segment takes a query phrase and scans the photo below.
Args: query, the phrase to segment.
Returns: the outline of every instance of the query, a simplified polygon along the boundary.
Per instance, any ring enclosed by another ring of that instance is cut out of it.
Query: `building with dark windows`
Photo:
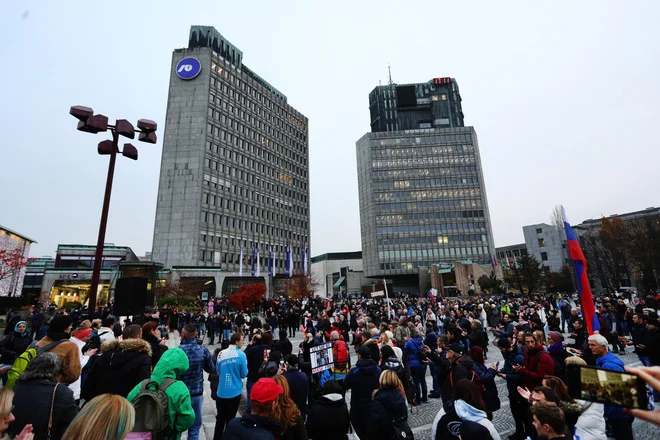
[[[461,100],[455,79],[437,78],[422,84],[398,85],[393,84],[377,87],[370,93],[371,131],[356,142],[363,262],[366,277],[391,277],[400,289],[413,292],[426,290],[423,280],[428,278],[428,267],[441,262],[461,262],[489,266],[494,249],[491,225],[476,132],[473,127],[464,127]]]
[[[259,268],[262,276],[266,276],[270,244],[274,248],[276,274],[283,274],[285,269],[285,245],[291,245],[294,274],[300,271],[304,244],[309,248],[310,227],[309,204],[308,119],[289,104],[286,96],[243,64],[243,53],[211,26],[191,26],[188,48],[173,50],[155,224],[152,260],[162,262],[167,269],[176,266],[217,268],[224,272],[238,273],[242,247],[244,271],[249,276],[252,268],[252,245],[260,248]]]

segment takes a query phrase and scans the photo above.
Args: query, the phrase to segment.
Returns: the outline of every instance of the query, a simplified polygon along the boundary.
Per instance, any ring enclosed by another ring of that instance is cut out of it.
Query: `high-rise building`
[[[310,227],[309,204],[308,119],[289,104],[286,96],[243,64],[243,53],[211,26],[191,26],[188,48],[173,50],[153,244],[153,261],[163,262],[165,266],[206,266],[234,272],[238,271],[240,256],[243,248],[245,273],[251,271],[252,243],[260,245],[261,274],[266,275],[270,244],[274,246],[277,274],[283,274],[285,266],[285,246],[291,246],[294,272],[300,270],[304,243],[309,250]]]
[[[366,134],[356,142],[363,260],[365,273],[368,277],[408,278],[412,287],[416,284],[413,279],[421,269],[442,261],[470,260],[477,264],[489,265],[494,251],[492,231],[476,132],[473,127],[464,127],[461,100],[456,81],[451,78],[436,78],[426,83],[419,84],[378,86],[369,95],[372,132]]]
[[[542,223],[541,224],[529,225],[523,227],[523,233],[528,254],[535,257],[547,271],[554,272],[560,272],[564,266],[569,265],[569,256],[566,241],[566,236],[564,228]]]

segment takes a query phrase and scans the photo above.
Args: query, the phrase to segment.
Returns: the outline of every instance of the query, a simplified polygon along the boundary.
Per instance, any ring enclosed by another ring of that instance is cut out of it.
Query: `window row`
[[[398,177],[405,178],[409,178],[423,176],[432,176],[461,173],[473,173],[477,172],[477,166],[466,166],[464,167],[438,167],[430,168],[409,169],[395,170],[373,171],[374,178],[394,178]]]
[[[389,149],[374,148],[372,151],[372,157],[379,159],[402,157],[439,155],[446,154],[466,153],[474,151],[474,146],[466,144],[459,144],[457,145],[433,146],[418,147],[412,146],[395,149]]]
[[[242,219],[238,219],[231,217],[203,211],[201,213],[201,222],[207,224],[212,224],[240,230],[263,234],[293,240],[299,240],[302,236],[301,234],[288,230]]]
[[[395,246],[414,245],[433,244],[464,243],[481,242],[486,243],[488,242],[486,234],[457,234],[455,235],[451,235],[439,236],[435,235],[411,237],[391,238],[380,238],[376,241],[379,247]]]
[[[405,263],[398,263],[394,262],[390,263],[380,263],[379,267],[381,271],[402,270],[416,270],[420,268],[428,267],[433,264],[438,263],[435,261],[419,261],[421,262]],[[473,263],[484,265],[489,263],[488,259],[479,258],[477,259],[471,259]]]
[[[472,222],[470,223],[446,223],[438,225],[409,225],[397,226],[377,227],[377,235],[408,234],[434,234],[439,232],[454,231],[486,231],[486,222]]]
[[[376,223],[397,223],[403,221],[413,221],[460,218],[484,218],[484,210],[470,210],[468,211],[449,211],[427,212],[417,212],[402,214],[397,214],[380,216],[376,216]]]
[[[448,178],[426,179],[392,181],[374,182],[374,188],[377,190],[399,189],[410,188],[436,188],[440,186],[458,185],[465,184],[478,184],[480,180],[475,176],[471,177],[456,177]]]
[[[482,203],[480,199],[457,199],[453,200],[424,200],[408,202],[388,203],[375,203],[375,210],[376,214],[397,213],[419,209],[437,209],[466,208],[478,208],[482,207]]]
[[[435,166],[448,165],[456,165],[473,164],[477,162],[474,156],[465,156],[463,157],[429,157],[402,159],[380,160],[372,161],[372,168],[396,168],[418,166],[424,166],[431,165]]]
[[[430,144],[465,142],[473,141],[470,133],[456,133],[454,134],[438,134],[430,136],[410,137],[387,138],[381,139],[372,139],[369,143],[373,146],[395,146],[399,145],[403,146],[407,145]]]
[[[303,220],[284,215],[243,202],[232,200],[208,193],[204,193],[203,198],[203,203],[207,205],[236,212],[236,213],[243,214],[262,219],[301,228],[306,229],[308,223]]]
[[[465,189],[443,189],[419,191],[405,191],[383,192],[377,192],[374,194],[374,198],[377,202],[380,201],[393,200],[418,199],[431,198],[436,199],[440,198],[471,197],[480,196],[480,188],[467,188]]]
[[[474,246],[472,247],[460,247],[427,249],[407,250],[385,251],[379,251],[378,256],[379,260],[392,259],[397,259],[399,260],[404,258],[409,259],[434,258],[457,257],[469,257],[475,255],[479,256],[488,255],[488,247],[480,246]]]
[[[251,256],[253,242],[248,240],[233,237],[221,236],[217,236],[208,231],[204,231],[207,233],[202,233],[200,237],[201,242],[206,243],[212,247],[216,244],[226,247],[238,248],[243,247],[245,255],[250,254]],[[261,258],[267,258],[269,254],[269,245],[265,243],[257,243],[261,252]],[[273,252],[277,255],[284,255],[285,251],[285,245],[281,244],[272,244]],[[296,255],[302,252],[302,248],[298,246],[291,246],[292,255]],[[303,241],[307,242],[306,237]]]

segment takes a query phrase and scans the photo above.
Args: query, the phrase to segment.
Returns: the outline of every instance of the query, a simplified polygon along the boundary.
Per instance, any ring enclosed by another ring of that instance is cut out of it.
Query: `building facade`
[[[485,186],[476,132],[473,127],[464,127],[460,96],[455,79],[437,78],[423,84],[378,86],[370,95],[372,133],[366,134],[356,142],[362,243],[365,276],[372,277],[408,278],[407,284],[415,287],[419,269],[439,262],[469,259],[476,264],[488,264],[495,251]]]
[[[566,242],[566,236],[564,228],[557,227],[549,224],[541,223],[542,224],[528,225],[523,227],[523,233],[528,254],[533,256],[542,263],[543,267],[552,272],[560,272],[564,266],[569,264],[569,257]]]
[[[242,248],[244,269],[250,272],[253,245],[260,248],[259,266],[262,275],[266,275],[269,250],[273,246],[277,274],[283,274],[285,269],[285,247],[291,246],[294,273],[302,269],[303,248],[310,246],[308,119],[287,103],[287,97],[243,64],[243,53],[211,26],[191,26],[188,48],[173,51],[155,224],[152,259],[169,267],[177,266],[218,268],[228,272],[238,273]]]
[[[349,286],[345,276],[341,281],[341,270],[346,268],[350,272],[363,274],[363,267],[362,252],[357,252],[350,252],[328,253],[312,257],[311,271],[312,277],[315,283],[315,296],[324,297],[332,297],[334,292],[339,290],[342,285]],[[357,290],[360,291],[362,280],[353,282],[356,275],[351,275],[351,288],[357,284]]]
[[[21,296],[28,258],[31,244],[36,242],[35,241],[6,227],[0,226],[0,251],[7,251],[7,257],[0,260],[0,297],[19,297]],[[16,258],[9,258],[14,253],[16,254]]]
[[[524,255],[527,255],[527,248],[525,243],[501,247],[496,248],[496,254],[497,262],[504,267],[508,267],[513,265],[517,259]]]

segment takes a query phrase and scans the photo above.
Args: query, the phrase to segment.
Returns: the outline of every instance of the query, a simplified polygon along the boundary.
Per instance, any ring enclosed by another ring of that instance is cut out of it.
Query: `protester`
[[[257,333],[253,335],[252,340],[244,352],[247,360],[247,366],[248,370],[246,386],[247,407],[248,413],[251,409],[251,405],[250,394],[252,386],[259,380],[259,371],[263,362],[267,357],[267,347],[263,342],[261,334]]]
[[[287,355],[284,357],[285,367],[285,371],[282,376],[287,380],[290,391],[290,397],[295,403],[303,417],[307,414],[307,401],[309,384],[308,377],[303,373],[299,371],[298,364],[298,357],[293,355]]]
[[[560,408],[556,406],[541,402],[534,405],[531,409],[533,417],[533,424],[539,437],[550,439],[557,439],[566,438],[565,433],[566,428],[564,415]]]
[[[61,362],[57,354],[46,352],[40,354],[30,361],[14,389],[13,408],[12,412],[16,421],[10,425],[7,431],[10,435],[16,435],[28,424],[32,425],[35,439],[46,439],[49,429],[49,420],[52,414],[52,425],[50,438],[54,440],[61,439],[67,428],[78,412],[73,393],[65,384],[59,384],[58,379],[61,373]]]
[[[131,431],[135,423],[135,411],[130,403],[122,396],[110,394],[103,394],[96,397],[89,402],[72,421],[61,440],[123,440]]]
[[[135,386],[145,379],[149,378],[151,370],[151,347],[147,342],[141,339],[142,333],[141,327],[135,323],[126,327],[123,332],[121,341],[114,339],[102,345],[102,354],[94,363],[87,376],[82,386],[81,397],[89,402],[95,397],[106,393],[117,394],[126,397]]]
[[[211,355],[207,348],[197,344],[198,333],[194,324],[185,324],[181,336],[181,344],[179,348],[187,355],[189,362],[189,367],[187,371],[181,375],[181,379],[186,385],[190,392],[191,404],[195,412],[195,423],[188,429],[188,440],[198,440],[199,436],[199,431],[202,425],[202,413],[204,386],[203,381],[204,381],[203,372],[214,373],[216,368],[213,364]],[[245,363],[245,373],[242,377],[247,374],[247,367]],[[238,337],[242,342],[242,333]],[[241,351],[243,361],[245,361],[244,355]]]
[[[427,356],[424,351],[424,345],[421,337],[419,333],[415,328],[410,331],[411,338],[404,345],[403,351],[413,379],[415,387],[415,397],[414,404],[419,404],[427,402],[428,396],[427,385],[425,377],[426,373],[426,368]]]
[[[538,344],[532,333],[527,332],[524,336],[524,341],[527,349],[524,355],[524,365],[514,365],[513,370],[521,376],[524,384],[529,390],[541,385],[542,379],[546,376],[553,375],[555,371],[555,365],[552,358],[544,349],[543,345]]]
[[[158,323],[151,321],[143,325],[142,330],[142,339],[148,343],[151,349],[151,362],[152,368],[154,368],[164,353],[168,348],[165,339],[161,337]]]
[[[29,347],[33,340],[32,336],[27,327],[27,323],[24,321],[18,321],[11,332],[5,333],[5,337],[0,342],[0,363],[10,365],[14,363],[15,359],[23,353]]]
[[[48,328],[46,336],[40,340],[34,345],[38,348],[49,346],[51,347],[48,351],[57,354],[60,358],[62,369],[61,377],[60,381],[67,384],[74,383],[81,375],[81,370],[80,352],[76,344],[70,341],[70,333],[72,329],[72,319],[66,315],[58,315],[52,319]]]
[[[497,375],[497,365],[493,363],[490,367],[486,367],[483,349],[478,346],[473,346],[470,350],[470,358],[474,361],[473,368],[474,372],[479,376],[480,382],[484,387],[483,396],[487,414],[490,421],[493,417],[493,413],[501,407],[501,403],[498,394],[495,378]]]
[[[607,340],[601,335],[596,334],[588,337],[588,347],[596,358],[596,363],[599,368],[615,371],[624,372],[624,364],[622,360],[617,357],[608,350],[609,344]],[[633,439],[632,425],[634,418],[629,414],[624,412],[622,408],[610,405],[604,405],[604,412],[613,435],[616,440]]]
[[[308,438],[303,417],[294,401],[290,398],[290,389],[287,381],[282,375],[277,375],[272,379],[284,390],[279,395],[276,402],[273,420],[281,427],[276,437],[280,440],[307,440]]]
[[[181,438],[181,433],[186,431],[195,423],[196,417],[194,410],[191,404],[191,399],[189,390],[186,384],[181,380],[183,375],[189,368],[189,362],[188,357],[182,349],[178,348],[173,348],[166,351],[161,357],[149,379],[149,382],[154,382],[156,386],[160,386],[166,378],[175,381],[165,389],[164,392],[167,399],[167,409],[170,432],[168,440],[177,440]],[[143,384],[136,385],[128,395],[127,400],[133,402],[139,393]]]
[[[279,433],[282,427],[274,421],[276,405],[279,395],[283,393],[284,389],[271,378],[261,378],[254,385],[251,392],[252,408],[252,413],[245,412],[242,417],[231,420],[227,425],[225,432],[223,436],[223,440],[275,440],[276,433]]]
[[[358,358],[355,367],[350,370],[344,382],[344,386],[347,391],[351,390],[350,418],[354,429],[356,433],[361,440],[369,440],[367,432],[367,419],[365,415],[370,413],[373,391],[379,388],[379,379],[381,370],[371,357],[371,352],[368,348],[363,346],[359,349],[357,354]]]
[[[500,440],[500,436],[491,421],[488,420],[485,406],[479,389],[476,384],[467,379],[460,379],[454,386],[452,399],[448,401],[435,417],[432,426],[432,439],[441,440],[457,440],[452,430],[452,426],[466,422],[471,422],[476,423],[487,429],[488,437],[479,437],[480,440]]]
[[[216,370],[219,380],[217,390],[216,408],[217,412],[214,439],[220,440],[225,428],[225,425],[235,417],[238,410],[242,393],[243,385],[242,379],[248,375],[248,366],[245,353],[240,350],[244,341],[243,333],[235,333],[231,335],[228,348],[221,351],[218,357],[216,365]]]
[[[344,389],[338,382],[331,380],[325,383],[323,387],[323,395],[312,404],[309,409],[306,424],[308,437],[313,440],[347,440],[350,427],[350,420],[349,413],[344,396]]]
[[[534,429],[527,415],[529,403],[519,395],[517,388],[523,384],[522,378],[513,367],[523,365],[525,358],[521,351],[517,346],[513,346],[507,338],[499,338],[497,345],[504,358],[504,366],[498,371],[498,375],[506,380],[511,413],[514,419],[515,427],[515,432],[510,438],[519,440],[524,438]]]
[[[461,379],[470,377],[469,371],[462,361],[462,347],[457,343],[453,343],[446,346],[446,358],[443,359],[438,353],[431,352],[430,349],[425,348],[430,359],[439,368],[440,386],[440,394],[444,405],[452,400],[454,385]]]
[[[380,376],[379,381],[379,388],[374,395],[368,419],[367,429],[368,437],[372,439],[393,440],[399,439],[392,426],[393,421],[399,423],[407,420],[407,408],[404,388],[396,373],[390,370],[384,370]]]

